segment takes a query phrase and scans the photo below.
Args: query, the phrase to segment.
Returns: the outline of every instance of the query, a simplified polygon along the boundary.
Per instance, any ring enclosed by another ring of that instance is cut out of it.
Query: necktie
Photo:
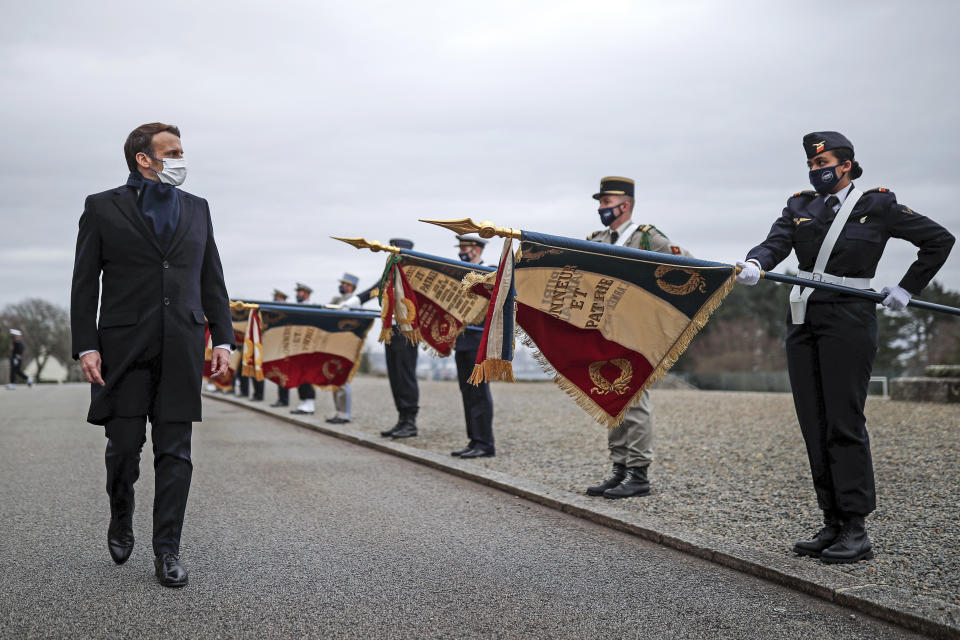
[[[618,231],[614,230],[611,233],[611,244],[616,244],[616,243],[618,239],[619,235]]]
[[[825,205],[832,211],[834,211],[836,207],[839,202],[839,200],[836,196],[832,195],[826,199]]]

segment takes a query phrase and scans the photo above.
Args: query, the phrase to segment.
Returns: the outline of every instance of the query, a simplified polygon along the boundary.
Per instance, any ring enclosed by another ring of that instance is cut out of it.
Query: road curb
[[[680,530],[657,518],[623,510],[613,503],[550,488],[535,482],[474,466],[449,457],[335,425],[315,423],[292,415],[285,415],[229,395],[205,392],[204,397],[236,406],[349,442],[410,460],[505,492],[601,525],[624,532],[839,605],[935,638],[960,639],[960,607],[937,599],[918,596],[904,590],[884,585],[859,583],[846,573],[825,566],[813,565],[786,553],[782,555],[751,548],[698,531]]]

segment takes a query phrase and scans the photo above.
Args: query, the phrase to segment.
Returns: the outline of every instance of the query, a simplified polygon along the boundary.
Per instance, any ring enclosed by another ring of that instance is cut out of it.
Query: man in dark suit
[[[451,452],[452,456],[468,459],[482,457],[491,457],[495,455],[495,447],[492,423],[494,410],[493,401],[488,382],[483,382],[477,385],[467,382],[473,371],[483,331],[467,327],[457,339],[454,354],[464,410],[468,443],[465,447]],[[458,245],[458,255],[461,261],[477,264],[483,264],[481,256],[486,241],[478,237],[457,235]]]
[[[153,526],[156,577],[163,586],[180,587],[187,584],[187,574],[178,557],[181,532],[192,472],[191,453],[192,422],[201,420],[201,384],[204,362],[206,323],[213,339],[212,377],[219,377],[228,371],[230,349],[235,347],[228,299],[207,201],[176,188],[185,179],[186,167],[177,127],[154,122],[139,127],[129,134],[123,148],[130,172],[126,185],[87,197],[79,226],[72,285],[71,312],[73,355],[80,360],[85,377],[92,383],[88,422],[105,427],[107,488],[111,513],[107,545],[116,564],[125,563],[133,548],[134,483],[139,477],[140,453],[145,442],[146,420],[150,418],[156,481]]]

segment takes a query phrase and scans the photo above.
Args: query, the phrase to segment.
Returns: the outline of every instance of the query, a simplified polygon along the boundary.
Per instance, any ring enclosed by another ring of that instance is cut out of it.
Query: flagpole
[[[768,280],[810,288],[827,290],[874,301],[880,303],[885,299],[886,295],[874,291],[864,290],[772,272],[761,271],[761,277]],[[446,228],[460,234],[469,233],[476,233],[482,237],[487,238],[495,236],[520,239],[522,232],[515,229],[497,226],[493,223],[488,221],[477,223],[468,218],[452,220],[438,220],[420,219],[420,221]],[[907,303],[910,308],[922,309],[960,316],[960,308],[912,299]],[[726,265],[732,267],[738,274],[741,269],[732,265]]]

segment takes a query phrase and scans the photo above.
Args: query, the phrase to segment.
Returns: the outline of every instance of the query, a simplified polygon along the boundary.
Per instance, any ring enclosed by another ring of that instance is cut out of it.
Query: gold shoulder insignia
[[[812,190],[804,190],[793,194],[792,198],[793,197],[797,197],[803,195],[810,196],[814,196],[816,195],[816,191]]]
[[[603,232],[602,230],[598,230],[591,233],[586,237],[586,240],[592,240]]]
[[[878,187],[870,189],[865,193],[877,192],[882,193],[890,193],[889,189],[881,187]]]
[[[654,229],[653,225],[643,225],[640,227],[640,231],[645,232],[649,232],[653,227]]]

